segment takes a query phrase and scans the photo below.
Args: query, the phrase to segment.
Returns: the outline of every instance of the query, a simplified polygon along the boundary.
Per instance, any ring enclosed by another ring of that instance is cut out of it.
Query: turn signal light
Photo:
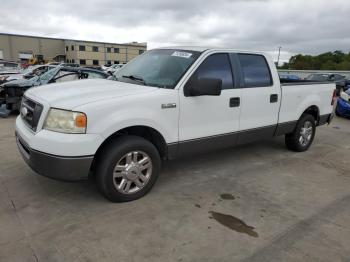
[[[87,124],[87,120],[86,115],[81,114],[79,115],[75,118],[75,123],[76,127],[83,128],[85,128]]]

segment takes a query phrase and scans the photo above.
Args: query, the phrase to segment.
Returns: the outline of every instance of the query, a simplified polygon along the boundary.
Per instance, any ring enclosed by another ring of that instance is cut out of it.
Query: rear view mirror
[[[186,97],[191,96],[219,96],[221,93],[222,84],[222,80],[221,79],[203,78],[201,79],[190,79],[186,84],[184,88],[184,94]]]

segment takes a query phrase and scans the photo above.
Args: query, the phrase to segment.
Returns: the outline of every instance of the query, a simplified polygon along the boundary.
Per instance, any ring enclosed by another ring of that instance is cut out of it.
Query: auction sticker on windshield
[[[192,54],[187,52],[176,51],[171,55],[173,56],[185,58],[189,58],[193,55]]]

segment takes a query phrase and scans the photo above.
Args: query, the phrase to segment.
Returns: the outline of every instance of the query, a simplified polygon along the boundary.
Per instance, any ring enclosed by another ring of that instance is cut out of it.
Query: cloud
[[[150,48],[167,45],[203,45],[232,47],[238,49],[247,49],[268,51],[276,58],[278,47],[282,46],[282,60],[287,60],[290,55],[297,53],[315,54],[328,51],[337,50],[350,51],[350,25],[349,21],[350,5],[349,0],[311,0],[307,1],[297,0],[290,1],[284,0],[218,0],[214,1],[190,0],[165,1],[161,0],[135,1],[92,0],[58,1],[41,0],[37,1],[26,1],[12,0],[2,2],[0,12],[0,32],[28,34],[56,37],[114,42],[128,42],[133,41],[148,42]]]

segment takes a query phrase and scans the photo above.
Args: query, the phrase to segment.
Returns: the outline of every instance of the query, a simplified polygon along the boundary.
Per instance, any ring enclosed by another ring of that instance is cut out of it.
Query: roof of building
[[[26,35],[7,33],[0,33],[0,35],[10,36],[25,37],[37,38],[44,39],[69,41],[84,42],[95,43],[113,45],[123,45],[139,47],[147,47],[147,43],[146,42],[140,43],[136,42],[126,43],[114,43],[97,41],[85,40],[70,39],[62,38],[46,37],[40,36]]]

